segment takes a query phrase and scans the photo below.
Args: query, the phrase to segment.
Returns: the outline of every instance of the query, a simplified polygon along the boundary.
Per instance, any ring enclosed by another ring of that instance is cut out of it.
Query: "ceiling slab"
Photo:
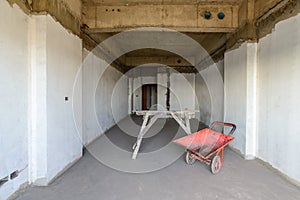
[[[93,32],[118,32],[139,27],[165,27],[184,32],[234,32],[239,26],[239,15],[246,15],[246,13],[239,12],[240,4],[225,4],[227,5],[219,4],[213,4],[208,1],[204,4],[193,4],[175,5],[157,4],[149,5],[151,4],[131,5],[83,5],[83,24]],[[208,20],[204,16],[205,12],[211,12],[211,16]],[[217,14],[222,13],[224,14],[224,18],[219,18]]]
[[[122,1],[116,0],[83,0],[83,13],[82,17],[83,27],[82,32],[92,38],[95,44],[99,44],[111,37],[121,32],[143,27],[150,27],[167,28],[171,29],[168,37],[162,37],[164,45],[168,47],[167,49],[184,49],[184,57],[197,57],[197,50],[190,47],[185,43],[181,44],[175,43],[171,41],[168,43],[166,38],[172,38],[172,29],[185,34],[193,39],[202,46],[206,53],[200,53],[203,58],[208,59],[209,55],[216,56],[222,55],[225,50],[226,44],[230,35],[238,30],[246,23],[248,18],[247,13],[248,5],[246,0],[193,0],[189,1],[181,0],[126,0]],[[138,50],[126,53],[118,59],[122,65],[128,67],[125,71],[137,66],[151,62],[164,64],[179,68],[184,66],[186,70],[191,68],[190,64],[181,57],[170,52],[153,49],[140,49]],[[112,52],[116,52],[117,56],[125,45],[125,48],[139,45],[121,40],[117,40],[107,47]],[[154,33],[148,32],[148,33],[136,35],[138,41],[147,41],[152,44],[160,42],[158,37],[152,41],[149,36]],[[204,16],[205,12],[210,12],[211,16],[208,20]],[[218,17],[218,13],[222,13],[226,16],[222,19]]]
[[[190,1],[184,0],[121,0],[123,1],[117,0],[84,0],[82,1],[84,5],[104,5],[108,6],[115,5],[113,6],[122,5],[155,5],[159,4],[172,5],[194,4],[207,4],[208,2],[211,4],[226,5],[231,4],[229,5],[238,4],[242,1],[238,0],[188,0]]]

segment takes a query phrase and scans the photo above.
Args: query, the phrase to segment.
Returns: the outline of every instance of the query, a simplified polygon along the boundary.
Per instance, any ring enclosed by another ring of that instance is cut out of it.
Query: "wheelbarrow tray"
[[[203,129],[197,132],[178,139],[174,141],[173,142],[182,146],[186,148],[187,151],[189,151],[205,160],[209,159],[213,154],[219,151],[226,146],[232,141],[234,140],[234,138],[230,136],[220,133],[208,128]]]

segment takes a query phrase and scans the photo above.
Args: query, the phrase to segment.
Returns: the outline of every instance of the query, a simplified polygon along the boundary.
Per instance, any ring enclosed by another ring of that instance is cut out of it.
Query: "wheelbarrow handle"
[[[228,134],[228,135],[232,135],[235,131],[236,129],[236,125],[235,124],[223,122],[216,121],[214,122],[210,125],[209,129],[214,129],[212,128],[216,125],[222,125],[223,127],[227,126],[228,127],[232,127],[232,128]]]

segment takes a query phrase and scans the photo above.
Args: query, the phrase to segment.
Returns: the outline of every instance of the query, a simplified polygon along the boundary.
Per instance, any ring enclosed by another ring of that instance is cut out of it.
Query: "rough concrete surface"
[[[256,161],[246,161],[238,155],[229,149],[225,150],[225,162],[219,174],[212,175],[207,165],[197,162],[193,165],[187,165],[184,161],[183,156],[171,165],[158,171],[142,174],[133,174],[120,172],[107,167],[95,160],[91,154],[86,152],[84,156],[80,161],[48,187],[33,187],[29,188],[20,195],[16,200],[30,200],[41,199],[45,200],[70,199],[76,200],[83,199],[87,200],[91,199],[107,199],[105,200],[129,199],[133,200],[137,199],[181,199],[220,199],[224,200],[231,199],[266,199],[279,200],[283,199],[294,200],[299,199],[300,193],[300,189],[291,184],[271,170]],[[115,127],[105,134],[117,134],[117,128]],[[171,122],[167,122],[165,126],[175,126],[171,119]],[[123,137],[120,145],[124,148],[124,141],[128,137]],[[114,136],[110,137],[112,142],[118,145]],[[155,138],[162,139],[163,135],[169,134],[161,134]],[[120,135],[125,134],[119,131]],[[129,158],[120,158],[123,159],[131,159]],[[149,147],[146,148],[151,151]]]

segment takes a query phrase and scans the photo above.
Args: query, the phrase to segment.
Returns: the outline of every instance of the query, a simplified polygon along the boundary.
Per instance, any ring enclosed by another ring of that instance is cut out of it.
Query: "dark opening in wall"
[[[167,69],[167,87],[166,100],[166,104],[167,110],[170,110],[170,69]]]
[[[157,108],[157,84],[147,84],[142,86],[142,110],[156,110]]]
[[[10,174],[10,178],[11,180],[17,177],[18,177],[19,173],[18,169],[17,171],[15,171]]]
[[[0,180],[0,187],[4,184],[9,181],[9,177],[8,176],[1,179]]]

